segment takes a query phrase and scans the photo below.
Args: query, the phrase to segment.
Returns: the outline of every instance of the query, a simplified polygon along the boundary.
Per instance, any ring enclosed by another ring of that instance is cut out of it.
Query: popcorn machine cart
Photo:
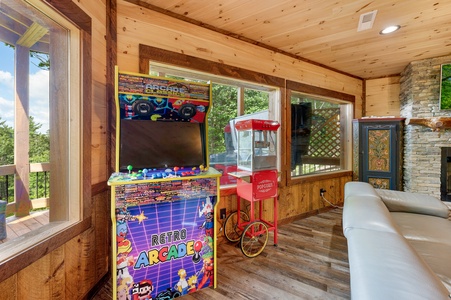
[[[236,127],[238,136],[237,151],[237,167],[238,171],[229,174],[237,178],[237,210],[229,215],[224,224],[224,231],[226,239],[232,242],[240,242],[240,246],[244,255],[248,257],[254,257],[260,254],[266,246],[270,231],[274,231],[274,245],[277,246],[277,228],[278,196],[277,180],[278,176],[277,165],[277,131],[280,125],[277,121],[251,119],[237,122]],[[273,198],[274,210],[273,221],[263,219],[263,201]],[[250,209],[248,214],[241,209],[241,198],[249,202]],[[258,212],[255,211],[258,202]]]

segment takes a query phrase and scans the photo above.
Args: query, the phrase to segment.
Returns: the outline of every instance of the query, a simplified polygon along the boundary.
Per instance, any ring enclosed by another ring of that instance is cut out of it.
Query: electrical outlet
[[[226,208],[222,208],[221,210],[220,208],[220,219],[222,220],[226,218]]]
[[[323,196],[326,191],[325,189],[321,188],[320,191],[320,196]]]

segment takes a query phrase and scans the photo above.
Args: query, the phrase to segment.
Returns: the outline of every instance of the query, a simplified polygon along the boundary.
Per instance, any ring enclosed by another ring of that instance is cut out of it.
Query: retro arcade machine
[[[150,76],[139,74],[120,72],[116,69],[117,132],[116,145],[116,172],[112,174],[108,182],[112,189],[113,255],[113,299],[173,299],[209,286],[216,287],[216,206],[219,200],[219,178],[221,174],[209,166],[206,148],[207,113],[210,105],[211,85]]]
[[[237,178],[237,212],[231,213],[226,220],[224,225],[226,238],[232,242],[240,241],[240,246],[244,255],[248,257],[254,257],[260,254],[266,245],[268,240],[268,231],[274,231],[274,245],[277,245],[277,205],[278,191],[277,186],[278,182],[277,159],[277,131],[280,126],[279,122],[267,120],[250,119],[237,122],[235,126],[238,133],[238,142],[237,165],[238,171],[229,173]],[[273,198],[274,210],[273,222],[263,219],[263,201]],[[250,207],[249,214],[241,210],[241,198],[248,202]],[[254,210],[258,202],[258,213]]]

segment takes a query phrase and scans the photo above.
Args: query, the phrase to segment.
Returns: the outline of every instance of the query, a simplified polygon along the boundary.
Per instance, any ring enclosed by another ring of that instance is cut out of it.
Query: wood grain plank
[[[93,211],[93,225],[95,229],[95,236],[94,240],[95,250],[95,282],[98,282],[108,272],[110,261],[110,238],[111,236],[110,229],[112,225],[111,223],[110,212],[111,210],[109,193],[101,193],[93,198],[93,203],[95,207]]]
[[[8,278],[3,281],[0,281],[0,289],[2,292],[1,296],[5,299],[12,300],[14,300],[18,299],[17,296],[17,290],[13,287],[17,286],[17,274],[14,275]]]
[[[31,300],[46,299],[65,299],[64,286],[64,257],[63,250],[60,246],[59,248],[37,261],[20,271],[17,275],[17,295],[18,299],[27,299]],[[29,287],[30,283],[39,288],[33,289],[33,291],[24,287]],[[55,279],[50,281],[49,278]]]
[[[66,254],[65,259],[65,267],[66,279],[65,286],[68,299],[80,299],[85,296],[85,295],[96,282],[96,274],[94,266],[96,265],[95,241],[94,228],[92,227],[85,231],[75,238],[71,240],[64,245]]]

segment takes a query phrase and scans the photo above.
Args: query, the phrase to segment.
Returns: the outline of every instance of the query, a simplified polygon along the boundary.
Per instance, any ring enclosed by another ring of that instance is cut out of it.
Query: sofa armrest
[[[448,218],[449,214],[449,208],[438,199],[434,197],[427,195],[415,193],[396,191],[391,190],[375,189],[387,207],[391,212],[403,212],[423,214],[435,216],[444,218]]]
[[[380,197],[378,193],[376,191],[373,186],[368,183],[364,182],[354,181],[350,181],[345,184],[344,193],[344,199],[348,198],[350,196],[369,196]]]

